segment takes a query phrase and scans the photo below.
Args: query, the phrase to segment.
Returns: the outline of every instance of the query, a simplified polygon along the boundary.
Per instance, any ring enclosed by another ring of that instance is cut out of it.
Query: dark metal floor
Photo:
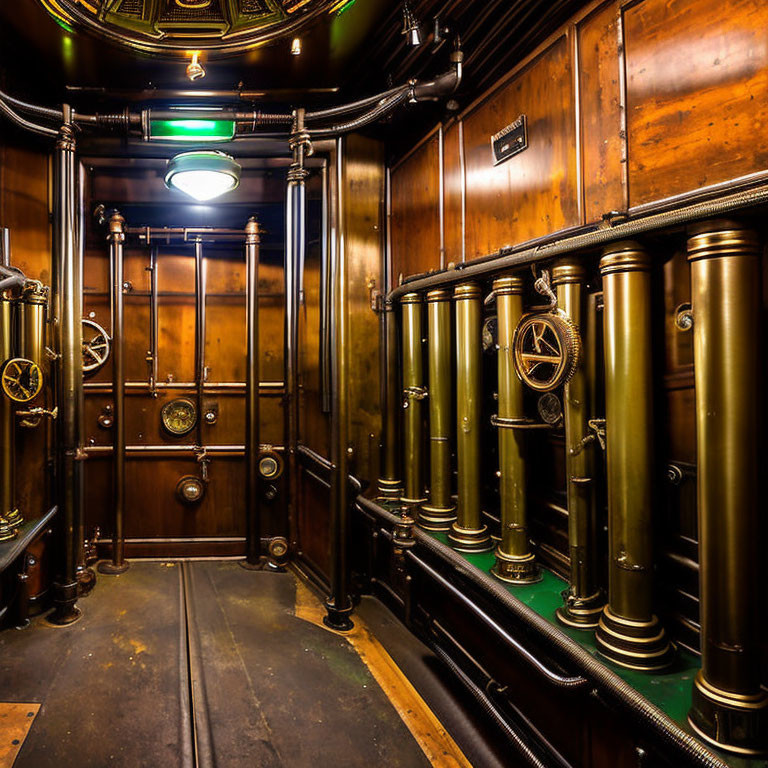
[[[18,768],[104,768],[108,766],[182,768],[286,766],[399,766],[423,768],[429,764],[420,747],[351,645],[343,638],[294,616],[296,583],[294,575],[245,571],[232,562],[134,563],[126,574],[116,577],[101,576],[93,595],[82,601],[83,619],[69,628],[53,628],[39,618],[25,631],[8,630],[0,633],[0,701],[43,704],[15,763]]]

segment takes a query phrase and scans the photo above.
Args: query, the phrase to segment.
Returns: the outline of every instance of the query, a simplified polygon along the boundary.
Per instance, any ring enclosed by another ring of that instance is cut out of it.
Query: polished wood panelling
[[[466,159],[466,256],[468,260],[486,255],[502,247],[538,237],[579,223],[573,82],[570,40],[565,34],[557,39],[528,66],[518,73],[464,118],[464,139]],[[524,113],[528,121],[528,149],[494,167],[490,138]]]
[[[582,163],[585,222],[597,222],[606,212],[623,210],[626,206],[624,196],[621,127],[620,60],[618,53],[618,31],[619,9],[617,3],[611,2],[600,6],[578,24],[578,65]]]
[[[444,132],[444,200],[445,260],[446,264],[463,262],[463,244],[462,197],[465,180],[461,154],[462,150],[461,143],[462,126],[460,120],[450,125]]]
[[[760,0],[646,0],[624,12],[629,154],[629,189],[631,206],[714,184],[768,168],[768,145],[754,138],[762,134],[768,118],[768,48],[765,43],[765,31],[768,26],[768,4]]]
[[[439,161],[439,135],[436,131],[410,156],[392,171],[392,217],[391,228],[392,244],[393,278],[396,285],[400,275],[407,276],[440,268],[440,239],[439,186],[440,182]]]

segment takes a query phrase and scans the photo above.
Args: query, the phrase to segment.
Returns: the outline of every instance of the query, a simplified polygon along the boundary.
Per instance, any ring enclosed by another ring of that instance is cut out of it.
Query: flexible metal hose
[[[390,112],[408,97],[408,90],[404,90],[389,98],[372,110],[365,113],[354,120],[344,123],[325,128],[315,130],[311,130],[310,134],[312,139],[332,136],[356,130],[369,125]]]
[[[14,97],[0,90],[0,100],[4,101],[7,103],[25,111],[31,112],[40,116],[62,122],[63,120],[63,114],[62,110],[54,109],[30,103]]]
[[[54,137],[58,137],[58,131],[54,129],[39,125],[28,120],[21,116],[16,112],[4,101],[0,97],[0,111],[4,114],[13,122],[20,127],[45,136]]]
[[[695,220],[717,217],[741,208],[768,203],[768,183],[713,200],[699,202],[670,211],[647,215],[602,229],[594,229],[587,232],[565,237],[548,244],[515,248],[502,248],[496,255],[458,266],[454,269],[440,271],[427,276],[405,281],[402,285],[393,289],[387,297],[389,301],[395,301],[408,292],[421,291],[473,277],[483,277],[493,273],[551,259],[560,255],[597,248],[619,240],[630,239],[659,229],[683,225]]]
[[[398,86],[378,94],[353,102],[322,110],[311,112],[305,113],[305,121],[322,120],[347,114],[366,108],[392,96],[402,91],[407,91],[409,86]]]

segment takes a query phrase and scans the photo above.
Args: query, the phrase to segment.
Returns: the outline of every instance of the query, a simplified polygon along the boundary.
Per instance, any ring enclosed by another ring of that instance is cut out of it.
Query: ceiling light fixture
[[[421,26],[417,18],[410,7],[409,3],[405,0],[402,7],[403,19],[403,27],[402,32],[406,37],[407,44],[412,47],[420,46],[422,42],[422,37]]]
[[[302,42],[299,37],[295,37],[292,42],[291,49],[291,54],[298,57],[302,52]]]
[[[169,161],[165,178],[165,184],[170,189],[177,189],[201,202],[213,199],[233,190],[240,184],[241,166],[229,155],[219,151],[207,150],[198,150],[178,154]]]
[[[192,52],[192,58],[186,69],[186,74],[189,80],[192,81],[205,77],[206,73],[205,69],[199,61],[199,51]]]

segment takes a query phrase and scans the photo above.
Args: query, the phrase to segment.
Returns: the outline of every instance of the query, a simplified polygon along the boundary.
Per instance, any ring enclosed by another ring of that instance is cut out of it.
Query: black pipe
[[[59,536],[54,594],[55,609],[51,622],[61,625],[71,624],[81,616],[77,603],[77,550],[76,543],[78,508],[82,501],[80,493],[81,463],[81,426],[77,417],[77,404],[82,392],[82,335],[81,318],[78,311],[79,261],[77,247],[77,191],[74,128],[69,107],[64,107],[65,121],[59,132],[55,152],[54,220],[53,287],[56,324],[56,349],[58,356],[55,381],[59,414],[56,424],[56,492],[60,513],[58,517]]]
[[[4,101],[0,98],[0,112],[4,114],[15,124],[20,127],[45,136],[52,137],[56,137],[60,134],[54,129],[36,124],[22,117],[16,112]]]
[[[125,375],[124,354],[125,344],[123,283],[124,279],[124,256],[125,222],[122,216],[115,210],[109,220],[109,241],[110,245],[112,317],[112,346],[113,444],[113,540],[111,561],[101,561],[97,567],[100,573],[116,575],[124,572],[130,567],[124,557],[125,550],[124,517],[125,507],[126,457],[125,402]]]
[[[246,565],[260,567],[262,563],[261,542],[261,514],[259,492],[260,413],[259,408],[259,324],[258,307],[259,228],[255,218],[250,218],[246,227],[246,318],[247,352],[246,377]]]

